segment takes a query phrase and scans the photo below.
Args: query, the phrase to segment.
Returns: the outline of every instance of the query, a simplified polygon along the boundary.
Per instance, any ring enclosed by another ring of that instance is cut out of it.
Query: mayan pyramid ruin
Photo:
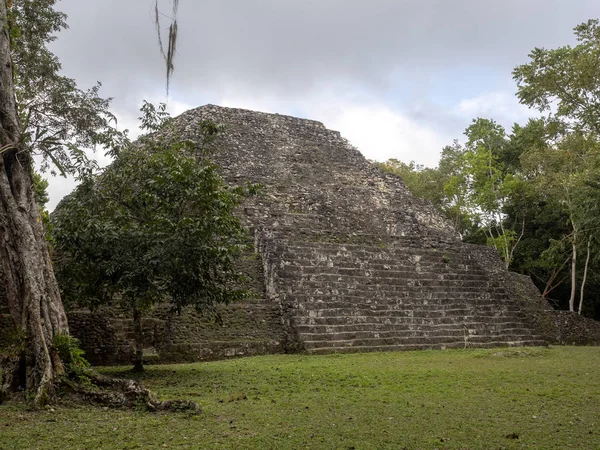
[[[186,112],[174,120],[186,138],[199,140],[199,121],[209,119],[226,127],[214,144],[219,150],[215,156],[228,183],[260,183],[261,194],[248,200],[240,212],[255,242],[257,253],[243,262],[258,298],[222,308],[223,324],[215,324],[192,312],[174,318],[158,311],[143,321],[149,354],[159,361],[189,361],[266,353],[300,351],[315,353],[444,348],[538,345],[546,343],[543,324],[547,308],[529,278],[506,271],[495,249],[465,244],[442,215],[427,202],[411,196],[400,178],[383,172],[368,161],[337,132],[329,130],[319,122],[280,115],[208,105]],[[72,332],[81,339],[89,357],[95,363],[129,362],[132,346],[131,319],[114,311],[97,312],[73,311],[69,316]]]

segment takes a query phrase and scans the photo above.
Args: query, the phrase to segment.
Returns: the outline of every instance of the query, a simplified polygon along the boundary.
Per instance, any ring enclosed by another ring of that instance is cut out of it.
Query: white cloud
[[[515,122],[523,124],[536,113],[520,103],[513,93],[503,92],[492,92],[487,94],[461,100],[454,109],[454,113],[469,120],[479,117],[484,118],[491,118],[505,127],[508,132]]]
[[[438,162],[440,150],[452,140],[438,133],[434,130],[418,124],[402,113],[395,111],[384,105],[373,104],[367,105],[346,105],[342,110],[325,111],[320,114],[320,118],[328,128],[337,130],[362,152],[366,158],[381,161],[393,158],[408,162],[413,160],[421,164],[434,167]]]

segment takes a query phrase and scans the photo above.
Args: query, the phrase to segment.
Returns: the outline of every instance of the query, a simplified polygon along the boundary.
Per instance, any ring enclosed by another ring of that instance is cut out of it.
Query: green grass
[[[0,449],[149,449],[153,448],[360,449],[378,448],[401,449],[523,449],[600,449],[600,348],[556,347],[551,349],[535,348],[431,351],[318,356],[278,355],[187,365],[153,366],[141,377],[146,385],[166,398],[190,398],[198,401],[204,411],[200,414],[163,413],[60,406],[40,412],[28,411],[23,404],[11,403],[0,406]],[[101,372],[128,377],[125,368],[102,368]]]

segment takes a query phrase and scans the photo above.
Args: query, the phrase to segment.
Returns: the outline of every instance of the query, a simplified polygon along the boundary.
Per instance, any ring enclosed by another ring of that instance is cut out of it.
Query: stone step
[[[369,296],[340,294],[331,295],[321,294],[302,294],[298,293],[282,294],[280,298],[287,304],[291,304],[303,309],[338,308],[349,308],[384,309],[388,306],[392,309],[431,308],[435,306],[441,309],[453,309],[457,307],[465,308],[467,301],[469,305],[484,306],[491,305],[495,307],[502,306],[512,306],[520,308],[521,304],[514,300],[497,296],[495,297],[475,292],[468,293],[460,292],[455,295],[442,292],[424,292],[414,293],[406,291],[394,292],[377,291],[370,292]]]
[[[473,285],[477,284],[482,285],[487,285],[493,287],[499,287],[503,284],[497,280],[491,279],[488,275],[482,274],[471,274],[467,272],[450,276],[450,274],[442,272],[429,272],[417,271],[413,269],[400,272],[398,271],[377,270],[367,267],[359,270],[363,273],[349,274],[334,268],[330,268],[314,266],[307,270],[303,268],[293,267],[288,267],[280,269],[276,269],[277,276],[290,282],[302,280],[307,281],[342,281],[349,280],[356,283],[367,283],[372,284],[372,280],[379,280],[383,282],[388,282],[396,284],[400,281],[411,281],[418,282],[423,285],[452,285],[459,286],[465,284]]]
[[[347,353],[372,352],[383,351],[389,352],[392,351],[404,351],[415,350],[438,349],[463,348],[483,348],[506,347],[537,346],[542,346],[546,345],[546,341],[539,339],[524,339],[514,340],[492,341],[483,343],[473,342],[466,343],[463,341],[438,342],[433,344],[402,344],[374,346],[356,346],[322,347],[316,347],[305,350],[309,353],[314,354]]]
[[[500,288],[504,290],[499,282],[495,281],[487,281],[467,279],[457,280],[446,280],[422,278],[417,272],[413,277],[406,276],[402,277],[352,276],[333,274],[312,275],[301,278],[293,279],[286,279],[286,284],[301,284],[304,286],[318,286],[324,284],[342,283],[346,285],[358,285],[362,286],[369,285],[392,286],[417,286],[425,288],[450,288],[454,289],[461,288],[476,288],[480,290],[488,288]]]
[[[391,252],[382,250],[369,252],[348,250],[333,249],[329,250],[325,249],[303,250],[296,248],[285,247],[282,252],[281,257],[287,261],[311,261],[366,262],[370,261],[385,264],[397,264],[407,266],[419,264],[424,267],[437,267],[442,268],[451,267],[464,268],[464,266],[475,265],[474,261],[466,256],[455,254],[446,255],[438,254],[433,254],[429,255],[422,253],[409,254],[403,251]]]
[[[438,334],[430,336],[418,336],[379,338],[373,338],[329,340],[303,340],[304,349],[317,348],[355,346],[375,346],[416,344],[420,345],[435,344],[439,342],[450,342],[475,343],[501,342],[510,341],[534,340],[538,338],[529,334],[524,335],[515,333],[510,333],[494,335],[459,335],[452,333],[446,335]]]
[[[526,319],[521,319],[513,317],[487,317],[482,320],[480,316],[465,316],[459,317],[455,316],[435,319],[402,317],[382,321],[376,318],[359,317],[349,321],[347,316],[339,320],[313,320],[294,318],[295,327],[299,333],[362,331],[368,331],[373,330],[380,331],[395,330],[436,328],[476,329],[489,327],[500,328],[515,328],[524,327],[528,328]]]
[[[312,287],[312,290],[304,289],[302,285],[286,287],[281,287],[281,298],[300,303],[320,303],[324,301],[337,301],[351,305],[355,303],[364,303],[369,304],[379,300],[383,303],[401,304],[419,306],[430,304],[440,304],[458,302],[463,304],[477,302],[494,302],[494,304],[499,301],[503,304],[522,304],[517,300],[507,297],[505,291],[493,289],[479,290],[469,288],[465,289],[443,289],[442,287],[427,289],[417,286],[387,286],[369,285],[345,288],[327,287]]]
[[[334,289],[314,288],[310,291],[304,291],[299,286],[281,293],[279,297],[285,304],[299,306],[306,304],[313,308],[321,308],[323,303],[330,301],[337,302],[336,307],[352,307],[359,304],[363,304],[369,308],[377,304],[421,308],[430,305],[451,305],[455,303],[464,306],[472,304],[484,305],[488,304],[509,305],[521,305],[517,300],[508,298],[505,294],[471,291],[467,292],[463,291],[446,292],[441,289],[431,292],[425,290],[417,291],[413,288],[389,290],[371,289]]]
[[[296,316],[292,318],[298,331],[301,331],[303,326],[318,326],[355,325],[362,324],[367,326],[379,324],[386,325],[394,325],[421,324],[419,325],[442,323],[457,323],[461,326],[467,323],[479,323],[498,324],[517,323],[521,325],[527,323],[526,319],[520,320],[516,317],[512,316],[484,316],[480,314],[474,315],[462,314],[458,313],[444,318],[412,317],[408,315],[404,316],[388,316],[384,315],[378,316],[373,315],[333,317],[302,317]]]
[[[315,277],[337,275],[335,276],[356,277],[385,278],[396,278],[417,277],[424,280],[432,280],[455,281],[459,280],[482,281],[488,282],[491,281],[489,276],[482,271],[479,272],[466,270],[464,272],[448,271],[416,270],[414,266],[390,266],[380,265],[362,264],[361,267],[351,267],[329,266],[325,264],[320,264],[308,266],[297,265],[292,263],[278,269],[279,276],[288,275],[292,275],[300,277]]]
[[[333,265],[332,261],[314,261],[309,265],[302,265],[292,260],[290,263],[277,269],[279,274],[287,273],[293,275],[309,276],[326,275],[337,275],[341,276],[397,278],[418,276],[427,279],[437,280],[441,279],[452,280],[458,280],[469,277],[475,280],[486,280],[491,281],[489,275],[482,271],[477,271],[473,269],[460,271],[450,270],[446,268],[434,268],[434,270],[422,266],[418,267],[413,264],[405,265],[396,264],[392,265],[378,264],[372,264],[368,261],[364,261],[360,264],[346,267],[342,264]]]
[[[330,257],[297,254],[289,255],[281,256],[288,266],[302,268],[308,273],[324,273],[323,268],[328,268],[324,270],[335,270],[335,268],[390,271],[395,272],[413,273],[417,271],[417,265],[411,261],[403,262],[396,258],[379,258],[375,259],[361,258],[344,258],[338,257],[334,258]],[[464,264],[449,265],[441,261],[434,262],[420,262],[418,267],[421,273],[444,274],[461,276],[470,274],[474,276],[480,276],[489,277],[487,272],[468,263]],[[299,270],[292,268],[286,269],[295,272]]]
[[[305,239],[305,240],[294,239],[294,236],[289,238],[271,239],[272,246],[281,246],[292,251],[300,251],[330,253],[334,254],[339,252],[343,253],[366,254],[394,253],[406,257],[420,256],[424,257],[441,258],[445,255],[449,256],[453,255],[459,257],[471,259],[471,255],[466,251],[467,247],[451,245],[444,245],[425,247],[421,245],[419,239],[414,240],[398,241],[390,242],[383,239],[378,241],[370,242],[352,242],[341,237],[338,242],[325,242],[319,241],[317,236],[314,241]]]
[[[299,314],[295,314],[291,317],[296,325],[339,325],[359,323],[368,323],[411,324],[416,323],[423,324],[456,323],[462,324],[468,321],[482,323],[499,323],[508,321],[518,323],[529,323],[523,315],[522,319],[519,313],[512,313],[488,311],[459,310],[449,311],[444,314],[437,311],[429,312],[412,312],[396,310],[387,312],[381,311],[376,313],[354,312],[349,312],[342,315],[338,312],[338,315],[321,316],[314,313]]]
[[[474,286],[445,286],[443,285],[432,287],[419,286],[407,283],[399,284],[379,284],[373,283],[365,284],[349,285],[341,281],[322,283],[304,280],[302,283],[296,283],[292,285],[283,284],[280,288],[281,292],[287,294],[316,295],[326,295],[330,296],[343,295],[361,296],[368,298],[377,292],[396,293],[400,295],[409,296],[412,294],[427,294],[432,292],[445,293],[450,296],[453,294],[480,294],[486,298],[492,297],[500,299],[506,297],[506,291],[500,287],[487,287],[483,288]]]
[[[392,330],[380,330],[333,332],[324,332],[320,333],[308,332],[303,332],[299,334],[304,342],[323,341],[340,341],[370,339],[412,339],[435,338],[446,336],[451,336],[459,338],[479,336],[533,336],[528,328],[520,327],[512,327],[496,329],[487,327],[483,328],[475,328],[467,327],[455,328],[442,326],[438,328],[431,328],[415,330],[404,329]]]
[[[336,316],[316,317],[313,315],[295,315],[291,318],[297,327],[308,326],[328,326],[362,324],[373,324],[406,325],[420,324],[425,325],[452,324],[456,323],[461,327],[466,323],[498,324],[507,323],[529,324],[527,317],[514,314],[503,314],[491,312],[488,314],[470,311],[466,312],[462,311],[451,312],[445,315],[426,313],[412,314],[408,312],[394,311],[393,313],[387,314],[366,314],[362,315],[354,314],[347,314],[343,316]]]
[[[471,255],[465,251],[467,248],[459,247],[451,247],[427,248],[416,245],[390,244],[384,242],[376,243],[355,243],[343,242],[333,243],[301,241],[295,241],[288,239],[282,239],[280,240],[272,240],[271,245],[283,248],[288,252],[293,253],[340,255],[340,256],[347,255],[374,256],[379,255],[394,255],[403,259],[420,260],[432,260],[437,261],[443,259],[448,259],[451,263],[453,255],[457,259],[461,259],[472,260]]]
[[[296,255],[311,256],[319,255],[328,257],[370,259],[391,259],[403,262],[443,262],[450,265],[463,261],[475,265],[479,263],[463,248],[436,249],[416,248],[395,246],[355,244],[340,243],[334,244],[312,243],[306,242],[293,244],[285,240],[281,241],[268,241],[268,246],[284,256],[292,256]]]
[[[408,236],[402,239],[389,235],[382,234],[370,237],[363,235],[350,235],[342,233],[336,236],[329,237],[325,234],[315,234],[311,236],[298,236],[296,232],[287,233],[267,232],[266,237],[273,246],[282,246],[288,248],[301,248],[311,250],[336,250],[345,249],[351,251],[365,251],[374,253],[384,251],[401,251],[405,254],[433,254],[454,253],[468,255],[469,247],[462,244],[437,242],[424,245],[422,240],[417,236]],[[306,214],[301,216],[306,219]]]
[[[466,306],[462,304],[447,305],[445,308],[441,308],[437,305],[426,305],[419,307],[413,307],[409,308],[404,305],[398,305],[394,308],[389,305],[372,305],[369,307],[348,306],[342,307],[334,307],[329,304],[324,304],[322,308],[316,308],[308,307],[304,304],[300,305],[294,309],[294,316],[298,318],[315,318],[369,316],[378,317],[403,317],[426,318],[434,319],[437,318],[463,316],[463,315],[490,317],[518,315],[523,311],[518,306],[504,305],[495,305],[490,304],[482,305],[472,305]]]
[[[269,229],[267,234],[272,242],[276,244],[284,244],[295,247],[320,248],[334,248],[342,246],[350,248],[391,249],[399,248],[421,252],[460,251],[466,249],[459,241],[432,239],[427,240],[420,236],[402,236],[385,234],[345,233],[331,233],[328,229],[312,230],[306,233],[306,228],[300,227],[283,226]],[[321,215],[301,214],[296,215],[284,214],[286,218],[300,222],[305,222],[312,217],[319,219]]]

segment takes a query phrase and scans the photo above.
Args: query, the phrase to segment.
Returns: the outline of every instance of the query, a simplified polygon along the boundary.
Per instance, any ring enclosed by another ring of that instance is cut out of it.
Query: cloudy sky
[[[553,48],[574,43],[572,28],[581,22],[600,17],[600,3],[596,0],[180,0],[178,49],[168,104],[173,115],[207,103],[292,115],[322,121],[328,127],[339,131],[369,159],[385,160],[391,157],[435,167],[442,147],[461,137],[464,130],[475,117],[493,118],[509,129],[514,122],[522,123],[535,114],[517,103],[511,72],[516,65],[528,62],[527,54],[535,47]],[[69,29],[62,32],[51,48],[62,61],[64,73],[76,80],[82,89],[100,80],[103,84],[102,95],[114,98],[113,107],[122,127],[134,130],[141,100],[166,101],[164,66],[157,45],[153,20],[154,0],[60,0],[57,8],[68,14]],[[50,179],[51,208],[72,188],[74,182],[58,178]],[[170,15],[170,0],[158,0],[162,13]],[[167,16],[162,28],[169,27]]]

